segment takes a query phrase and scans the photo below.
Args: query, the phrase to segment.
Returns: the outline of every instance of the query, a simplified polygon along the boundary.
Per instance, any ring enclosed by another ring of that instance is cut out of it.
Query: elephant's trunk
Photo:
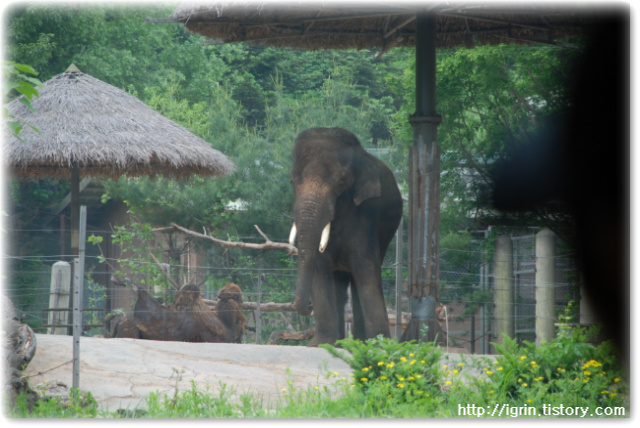
[[[297,199],[294,209],[295,226],[297,233],[298,247],[298,278],[296,296],[294,305],[299,313],[303,315],[310,315],[311,311],[310,303],[312,286],[316,272],[319,257],[327,257],[322,255],[328,244],[330,228],[329,224],[333,215],[333,204],[326,203],[325,199],[316,197],[308,200]],[[293,233],[289,237],[295,237]]]

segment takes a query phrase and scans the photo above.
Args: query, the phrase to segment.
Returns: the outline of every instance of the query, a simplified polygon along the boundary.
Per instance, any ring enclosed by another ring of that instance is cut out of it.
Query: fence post
[[[496,335],[496,343],[503,345],[504,343],[503,333],[510,337],[515,337],[514,306],[514,288],[513,265],[513,244],[511,238],[507,235],[497,236],[494,257],[494,289],[495,311]]]
[[[79,388],[80,352],[80,338],[82,334],[82,301],[84,281],[85,248],[86,238],[86,206],[80,206],[79,231],[79,240],[78,257],[74,259],[74,286],[73,309],[73,343],[72,384],[72,388]]]
[[[50,296],[49,309],[65,309],[69,308],[69,301],[71,277],[71,267],[69,263],[64,261],[60,261],[53,264],[52,271],[50,289]],[[64,325],[68,324],[69,315],[68,311],[51,311],[48,315],[48,325]],[[46,334],[52,334],[63,335],[67,334],[68,327],[49,327]]]
[[[262,270],[258,270],[257,292],[256,307],[256,344],[260,344],[261,332],[261,309],[262,275]]]
[[[536,234],[536,241],[535,245],[536,259],[535,289],[536,307],[535,311],[536,317],[535,327],[536,337],[536,346],[540,346],[543,340],[547,342],[551,341],[555,336],[555,324],[556,319],[555,308],[555,234],[550,230],[545,228]]]

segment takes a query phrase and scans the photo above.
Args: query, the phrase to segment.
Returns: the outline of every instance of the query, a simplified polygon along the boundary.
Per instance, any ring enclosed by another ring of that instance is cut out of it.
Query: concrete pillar
[[[68,309],[70,306],[69,295],[70,297],[71,277],[71,265],[67,262],[61,261],[55,263],[52,268],[49,309]],[[48,320],[47,324],[52,325],[64,325],[69,324],[69,311],[53,311],[48,313]],[[67,334],[68,327],[49,327],[46,334],[52,334],[63,335]]]
[[[508,235],[497,236],[494,257],[494,284],[495,320],[496,342],[504,345],[503,333],[510,337],[515,337],[514,288],[513,261],[513,243]]]
[[[536,307],[535,311],[536,317],[535,327],[536,335],[536,346],[540,346],[543,341],[550,342],[555,336],[555,325],[556,320],[555,305],[555,234],[548,229],[544,229],[536,234],[536,242],[535,246],[536,258],[535,292],[536,302]]]

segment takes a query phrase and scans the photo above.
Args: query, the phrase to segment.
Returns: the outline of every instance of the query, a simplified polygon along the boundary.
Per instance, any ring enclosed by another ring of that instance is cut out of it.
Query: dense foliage
[[[70,6],[38,3],[13,5],[6,13],[6,60],[31,65],[43,82],[67,69],[73,63],[84,72],[131,93],[162,114],[184,126],[233,159],[236,172],[218,180],[196,177],[179,182],[162,178],[104,181],[104,201],[124,200],[141,223],[167,227],[172,221],[200,232],[204,228],[214,235],[248,241],[262,241],[252,226],[257,223],[271,239],[285,241],[291,224],[292,188],[289,181],[290,155],[294,137],[302,130],[316,126],[342,126],[354,132],[364,144],[392,167],[401,186],[407,193],[408,151],[413,136],[407,119],[413,112],[415,79],[413,49],[399,47],[377,58],[375,51],[304,51],[237,44],[202,46],[203,37],[187,32],[182,25],[145,22],[145,18],[168,17],[175,6],[76,4]],[[443,244],[450,243],[457,252],[459,230],[472,230],[503,221],[492,214],[485,197],[492,166],[509,151],[529,140],[551,114],[566,107],[567,74],[576,52],[552,46],[500,46],[438,51],[437,109],[444,119],[438,131],[442,154],[442,210],[440,230]],[[40,215],[51,209],[69,187],[67,182],[19,182],[11,180],[10,234],[39,230]],[[239,265],[265,267],[290,267],[291,259],[272,252],[251,253],[212,248],[207,255],[216,266]],[[13,239],[12,254],[47,255],[60,253],[50,239]],[[476,257],[462,262],[471,273],[479,262]],[[15,277],[12,289],[35,280]],[[542,226],[544,218],[523,219]],[[37,263],[30,260],[16,259],[16,264]]]

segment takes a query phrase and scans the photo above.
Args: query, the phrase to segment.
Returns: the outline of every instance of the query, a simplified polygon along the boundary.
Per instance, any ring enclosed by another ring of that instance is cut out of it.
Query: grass
[[[583,415],[587,417],[629,417],[629,385],[623,378],[621,369],[609,342],[597,346],[587,343],[596,331],[561,327],[557,339],[538,347],[528,341],[520,344],[508,338],[504,346],[495,346],[500,354],[494,359],[462,360],[451,367],[442,363],[442,351],[432,344],[414,342],[398,343],[391,339],[379,337],[362,342],[348,338],[338,342],[342,349],[324,346],[330,353],[348,362],[353,370],[351,379],[339,378],[336,373],[327,372],[331,385],[309,385],[306,389],[296,388],[290,380],[275,403],[268,403],[250,394],[239,394],[221,383],[216,391],[192,383],[190,389],[161,395],[153,392],[146,399],[146,408],[111,412],[100,411],[91,395],[73,391],[69,404],[63,405],[52,399],[41,402],[30,412],[22,396],[8,416],[17,418],[242,418],[393,418],[572,417]],[[469,377],[464,375],[471,370],[481,371],[481,376]],[[596,414],[597,410],[618,414]]]

